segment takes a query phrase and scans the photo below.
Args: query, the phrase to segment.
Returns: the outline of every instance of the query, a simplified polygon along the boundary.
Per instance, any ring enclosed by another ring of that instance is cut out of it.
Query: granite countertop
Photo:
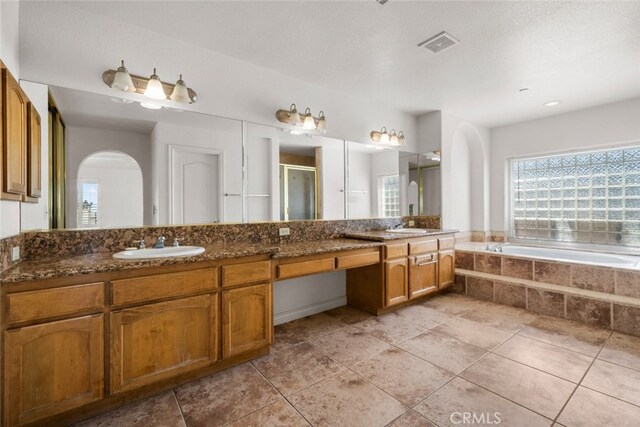
[[[62,257],[42,257],[35,259],[27,259],[0,274],[0,284],[25,281],[123,270],[198,262],[257,255],[269,255],[274,258],[296,257],[338,251],[380,246],[379,242],[340,238],[296,243],[267,244],[247,243],[222,243],[202,245],[205,249],[205,253],[197,256],[155,259],[151,260],[115,260],[111,252],[99,253]]]
[[[452,234],[458,232],[455,230],[427,229],[427,233],[419,232],[409,234],[405,233],[392,233],[385,230],[369,231],[353,232],[345,233],[345,237],[349,238],[367,240],[382,242],[386,241],[420,237],[425,237],[436,236],[446,234]]]

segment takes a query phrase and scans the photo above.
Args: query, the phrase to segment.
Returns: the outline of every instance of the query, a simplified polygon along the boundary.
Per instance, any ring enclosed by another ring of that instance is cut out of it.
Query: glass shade
[[[290,124],[293,125],[297,125],[301,123],[301,119],[295,104],[291,104],[293,105],[290,108],[290,115],[289,113],[290,120]]]
[[[383,144],[388,144],[390,143],[390,139],[389,135],[385,130],[380,136],[380,143]]]
[[[321,110],[320,115],[320,117],[317,124],[317,130],[321,132],[321,133],[325,133],[327,129],[326,128],[326,119],[323,112]]]
[[[124,61],[122,61],[120,66],[117,70],[111,87],[116,90],[126,92],[135,92],[135,87],[133,83],[132,79],[128,71],[124,66]]]
[[[178,103],[188,104],[192,102],[191,101],[188,91],[187,87],[182,79],[182,74],[179,80],[177,81],[173,91],[170,97],[171,100]]]
[[[303,129],[308,130],[312,130],[316,129],[316,125],[313,116],[309,113],[305,115],[305,118],[303,124]]]
[[[152,99],[162,100],[167,98],[163,88],[162,84],[159,78],[156,74],[156,70],[154,68],[154,72],[151,76],[145,90],[144,95]]]

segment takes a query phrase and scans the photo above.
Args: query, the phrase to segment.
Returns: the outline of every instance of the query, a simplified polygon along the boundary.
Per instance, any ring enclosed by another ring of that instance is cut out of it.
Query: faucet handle
[[[132,241],[135,243],[138,243],[138,248],[141,249],[145,249],[146,246],[145,243],[144,235],[141,239]]]
[[[180,242],[184,239],[182,238],[174,237],[172,245],[174,247],[178,247],[180,246]]]

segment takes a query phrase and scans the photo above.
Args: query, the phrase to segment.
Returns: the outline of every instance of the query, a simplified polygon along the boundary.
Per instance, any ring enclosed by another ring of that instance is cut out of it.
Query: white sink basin
[[[385,231],[389,233],[406,234],[424,234],[428,232],[426,229],[410,228],[401,228],[397,229],[389,229]]]
[[[119,252],[113,255],[113,259],[126,260],[140,260],[147,259],[170,258],[192,256],[200,255],[205,252],[205,248],[197,246],[183,246],[179,247],[167,247],[159,249],[149,248],[150,249],[128,250]]]

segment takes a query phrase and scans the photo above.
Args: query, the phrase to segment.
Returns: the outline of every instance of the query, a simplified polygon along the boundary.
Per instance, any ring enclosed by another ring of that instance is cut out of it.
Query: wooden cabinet
[[[272,308],[272,283],[266,283],[223,291],[222,296],[223,340],[223,359],[236,355],[258,349],[269,345],[272,341],[273,331]]]
[[[409,299],[417,298],[438,291],[438,253],[433,253],[426,255],[422,255],[410,257],[409,278]]]
[[[24,200],[28,202],[37,202],[41,195],[42,189],[41,164],[41,145],[42,141],[41,134],[41,119],[33,104],[29,103],[27,115],[27,192]]]
[[[455,252],[456,251],[452,250],[439,251],[438,262],[438,273],[439,279],[438,283],[439,289],[444,289],[453,286],[455,278]]]
[[[393,260],[390,260],[385,263],[385,277],[386,281],[385,298],[385,306],[387,307],[407,301],[409,296],[408,293],[408,261],[406,257]]]
[[[2,114],[3,118],[2,129],[2,184],[1,199],[20,200],[27,192],[27,108],[28,100],[18,83],[5,67],[2,71]]]
[[[111,357],[111,392],[121,392],[209,365],[217,360],[218,337],[217,308],[217,294],[211,294],[130,308],[113,312],[110,319],[111,333],[110,351]]]
[[[5,331],[4,335],[5,347],[4,372],[4,425],[8,427],[22,425],[40,420],[84,405],[102,398],[104,389],[103,328],[103,315],[99,314]]]

